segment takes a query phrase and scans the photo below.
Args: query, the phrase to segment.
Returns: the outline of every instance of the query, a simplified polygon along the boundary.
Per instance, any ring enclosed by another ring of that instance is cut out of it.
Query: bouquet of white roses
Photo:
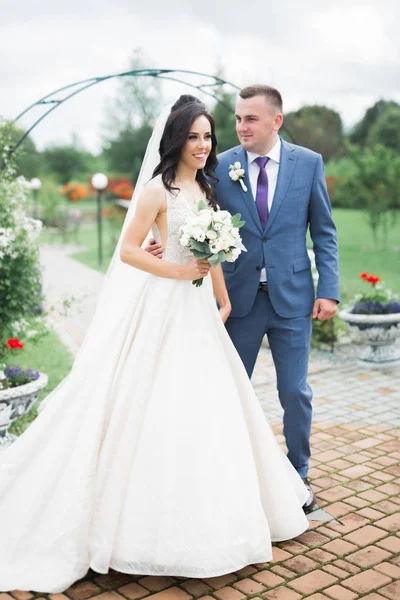
[[[181,227],[181,233],[180,242],[182,246],[189,248],[196,259],[207,259],[213,267],[225,261],[234,262],[242,252],[246,250],[241,240],[239,230],[245,223],[242,219],[239,213],[233,216],[228,211],[217,209],[217,211],[208,208],[205,202],[201,201],[198,206],[198,214],[191,217],[187,220],[186,224]],[[203,278],[191,282],[198,287],[202,285]]]

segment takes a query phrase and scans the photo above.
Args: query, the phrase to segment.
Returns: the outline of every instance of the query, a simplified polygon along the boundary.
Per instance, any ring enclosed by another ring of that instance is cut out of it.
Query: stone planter
[[[27,414],[37,399],[40,390],[47,385],[48,381],[47,375],[41,373],[38,379],[29,383],[9,389],[0,390],[0,451],[14,442],[17,436],[10,434],[8,430],[12,423],[16,420]]]
[[[388,368],[400,365],[400,348],[395,345],[396,339],[400,337],[400,313],[396,313],[381,315],[353,314],[348,310],[343,310],[337,315],[346,322],[355,338],[362,343],[366,343],[367,347],[362,350],[358,357],[359,362],[363,365],[373,367]]]

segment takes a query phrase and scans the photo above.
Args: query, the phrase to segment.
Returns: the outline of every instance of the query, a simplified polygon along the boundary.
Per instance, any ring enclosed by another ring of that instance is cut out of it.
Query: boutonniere
[[[229,170],[229,175],[233,182],[234,181],[239,181],[240,184],[244,192],[247,192],[247,188],[244,182],[243,178],[245,174],[245,170],[241,167],[241,163],[238,161],[231,165],[230,164]]]

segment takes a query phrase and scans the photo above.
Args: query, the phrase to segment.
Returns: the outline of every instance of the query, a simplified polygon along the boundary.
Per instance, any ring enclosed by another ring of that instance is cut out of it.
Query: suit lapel
[[[266,226],[265,231],[268,231],[274,220],[285,197],[288,188],[292,178],[297,159],[295,149],[289,146],[285,141],[281,139],[281,152],[278,176],[277,183],[270,213]]]
[[[245,170],[244,181],[247,191],[246,193],[239,182],[234,182],[235,186],[239,188],[242,195],[244,201],[255,224],[258,230],[262,232],[262,227],[257,209],[251,187],[248,170],[248,160],[247,153],[243,147],[239,147],[239,148],[235,150],[234,157],[234,162],[239,161],[244,169]]]

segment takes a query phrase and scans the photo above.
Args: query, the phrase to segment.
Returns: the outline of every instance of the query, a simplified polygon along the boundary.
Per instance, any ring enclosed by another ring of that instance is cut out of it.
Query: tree
[[[106,109],[106,121],[103,127],[104,132],[103,137],[106,144],[112,140],[116,139],[121,132],[127,130],[145,125],[152,126],[156,118],[161,111],[162,100],[161,87],[160,81],[155,78],[136,76],[126,76],[120,80],[118,92],[116,97]],[[143,50],[137,47],[134,51],[129,64],[128,70],[133,71],[148,68],[150,63],[145,57]]]
[[[367,139],[367,144],[370,146],[381,144],[393,150],[400,151],[400,106],[388,106],[377,118],[370,128]]]
[[[343,127],[340,115],[335,111],[324,106],[313,105],[303,107],[297,111],[288,113],[284,119],[284,126],[282,130],[282,134],[284,138],[312,149],[322,154],[325,161],[329,161],[332,157],[339,156],[343,153],[344,145],[344,140]]]
[[[103,155],[107,162],[108,168],[119,173],[129,174],[132,179],[136,181],[152,129],[154,122],[161,111],[161,89],[159,80],[149,77],[132,76],[122,79],[117,97],[107,110],[106,123],[103,129]],[[129,71],[146,68],[150,65],[145,59],[141,49],[136,49],[130,61]]]
[[[351,143],[363,146],[367,145],[370,131],[381,114],[385,112],[389,108],[400,108],[400,105],[393,101],[380,100],[371,107],[367,109],[364,116],[354,127],[352,132],[349,137]]]
[[[137,128],[131,126],[120,132],[117,138],[108,142],[103,151],[103,155],[107,162],[108,168],[117,172],[129,174],[133,181],[136,182],[138,176],[145,152],[146,148],[152,132],[152,127],[147,124]]]
[[[42,154],[46,172],[50,174],[55,174],[58,182],[64,185],[73,179],[85,174],[88,170],[88,153],[77,148],[71,145],[64,145],[62,146],[53,146],[45,149]]]
[[[222,152],[239,144],[235,128],[236,124],[234,111],[235,103],[235,95],[224,92],[219,96],[221,102],[217,102],[213,108],[212,113],[216,121],[216,135],[218,143],[217,151]]]
[[[397,152],[383,146],[379,145],[361,150],[356,146],[347,144],[348,157],[354,167],[336,179],[335,197],[342,205],[346,204],[350,207],[366,209],[368,216],[369,223],[376,246],[378,241],[378,231],[382,229],[385,244],[389,227],[394,224],[400,207],[400,158]]]

